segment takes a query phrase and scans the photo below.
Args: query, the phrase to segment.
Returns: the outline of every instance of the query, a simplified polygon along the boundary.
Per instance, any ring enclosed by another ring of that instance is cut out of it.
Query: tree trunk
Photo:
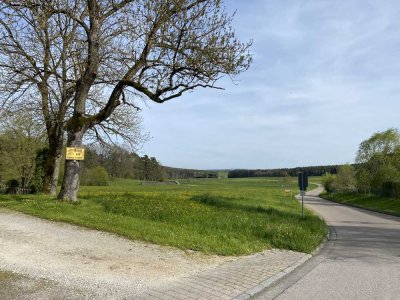
[[[65,201],[74,203],[77,202],[77,194],[79,187],[80,162],[75,160],[65,160],[65,167],[63,180],[61,190],[58,196],[58,199]],[[82,141],[85,130],[83,128],[76,132],[69,132],[68,134],[67,147],[82,147]]]
[[[49,149],[48,154],[46,159],[44,179],[43,186],[43,192],[50,195],[55,196],[57,192],[57,187],[59,175],[60,166],[62,155],[62,151],[64,135],[62,130],[60,127],[53,136],[49,136]]]

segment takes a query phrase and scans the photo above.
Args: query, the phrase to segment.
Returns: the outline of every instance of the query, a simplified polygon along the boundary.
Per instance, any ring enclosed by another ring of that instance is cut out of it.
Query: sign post
[[[304,198],[305,192],[308,186],[308,174],[304,172],[299,172],[298,175],[298,183],[302,199],[302,218],[304,218]]]
[[[66,160],[84,160],[84,155],[85,151],[84,148],[71,147],[67,147],[66,150]]]

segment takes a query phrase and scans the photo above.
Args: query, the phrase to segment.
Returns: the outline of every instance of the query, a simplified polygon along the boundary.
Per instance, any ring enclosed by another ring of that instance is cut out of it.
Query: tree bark
[[[87,60],[85,70],[75,87],[74,104],[74,113],[67,123],[65,127],[68,133],[67,147],[81,147],[84,134],[89,127],[93,125],[98,120],[91,121],[84,117],[86,111],[85,107],[89,92],[96,78],[100,62],[100,46],[101,24],[100,7],[99,2],[92,0],[87,1],[90,24],[87,32],[88,42],[87,40],[88,49]],[[64,175],[62,186],[59,194],[58,199],[73,203],[77,201],[77,194],[79,187],[80,161],[66,160]]]
[[[80,163],[79,161],[71,160],[65,160],[65,165],[64,176],[61,189],[57,199],[73,203],[77,202],[77,194],[79,187],[79,183]],[[68,134],[67,147],[81,147],[84,133],[86,129],[82,128],[76,132],[69,132]]]
[[[48,154],[46,159],[44,180],[43,185],[43,192],[50,195],[55,196],[57,192],[57,187],[59,175],[61,159],[62,157],[62,151],[64,136],[64,134],[61,128],[57,128],[52,135],[49,135],[49,147]]]

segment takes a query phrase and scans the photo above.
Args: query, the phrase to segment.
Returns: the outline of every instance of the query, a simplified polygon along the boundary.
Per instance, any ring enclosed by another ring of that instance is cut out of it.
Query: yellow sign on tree
[[[71,147],[67,147],[66,150],[66,160],[84,160],[84,152],[85,152],[84,148]]]

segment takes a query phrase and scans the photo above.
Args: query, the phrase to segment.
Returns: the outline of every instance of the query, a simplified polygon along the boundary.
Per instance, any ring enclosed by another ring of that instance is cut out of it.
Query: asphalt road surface
[[[315,196],[305,196],[306,205],[325,219],[330,228],[330,238],[322,251],[297,270],[256,297],[256,299],[308,299],[380,299],[400,299],[400,218],[385,215],[349,207],[327,201]]]

